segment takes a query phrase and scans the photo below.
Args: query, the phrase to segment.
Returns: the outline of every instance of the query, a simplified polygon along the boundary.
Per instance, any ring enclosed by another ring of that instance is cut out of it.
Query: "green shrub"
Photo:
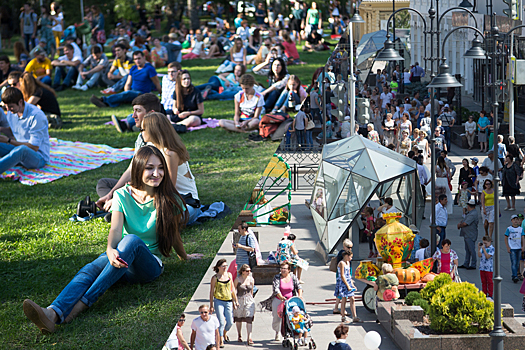
[[[431,300],[437,290],[444,286],[444,285],[452,283],[452,279],[448,273],[442,273],[435,277],[433,281],[428,282],[424,288],[422,289],[420,293],[422,298],[426,300],[427,302],[431,303]]]
[[[413,303],[414,306],[420,306],[424,311],[427,316],[430,312],[430,308],[429,303],[425,300],[421,298],[421,299],[414,300]]]
[[[410,291],[405,298],[405,304],[411,306],[409,305],[414,305],[414,302],[419,299],[423,299],[422,298],[419,292],[415,291]]]
[[[474,334],[489,330],[493,328],[494,319],[493,312],[493,304],[487,300],[485,295],[471,283],[465,282],[461,283],[454,283],[448,284],[437,290],[432,298],[430,305],[430,327],[434,330],[443,333]]]

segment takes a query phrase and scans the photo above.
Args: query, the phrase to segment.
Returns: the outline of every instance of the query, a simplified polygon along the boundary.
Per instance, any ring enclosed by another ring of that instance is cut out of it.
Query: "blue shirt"
[[[6,115],[0,107],[0,127],[10,127],[15,138],[19,142],[30,143],[31,145],[39,147],[38,151],[46,162],[49,162],[50,156],[50,149],[48,129],[48,120],[44,113],[36,106],[26,102],[25,105],[22,117],[16,114],[9,112]]]
[[[478,122],[479,126],[484,127],[488,126],[489,124],[490,126],[490,122],[489,119],[485,116],[480,118],[479,118]],[[485,131],[484,129],[483,131]]]
[[[139,69],[137,65],[135,65],[131,68],[129,73],[132,77],[132,84],[131,89],[135,91],[139,91],[143,93],[150,93],[154,89],[154,85],[150,78],[157,76],[157,73],[155,69],[150,63],[146,63],[142,69]]]

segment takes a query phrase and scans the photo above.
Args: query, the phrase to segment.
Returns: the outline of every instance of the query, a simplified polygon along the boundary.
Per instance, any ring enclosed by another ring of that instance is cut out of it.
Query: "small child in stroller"
[[[306,320],[305,316],[301,314],[301,310],[298,306],[294,306],[292,310],[293,312],[293,316],[291,320],[294,326],[294,332],[298,333],[299,335],[298,345],[305,345],[306,343],[306,338],[308,335],[308,331],[305,327],[305,320]]]

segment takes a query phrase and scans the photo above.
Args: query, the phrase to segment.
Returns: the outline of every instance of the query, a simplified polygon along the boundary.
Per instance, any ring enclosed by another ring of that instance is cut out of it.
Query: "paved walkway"
[[[292,194],[292,232],[298,236],[296,243],[300,256],[310,261],[310,269],[303,273],[304,287],[304,297],[307,302],[322,302],[332,297],[335,284],[335,276],[314,251],[318,240],[317,233],[310,213],[304,204],[305,199],[310,199],[310,190],[300,190]],[[503,234],[510,223],[510,215],[514,213],[523,213],[525,206],[522,196],[518,196],[516,203],[517,211],[513,212],[502,211],[506,205],[503,197],[500,205],[502,212],[499,228],[500,235],[501,273],[503,278],[502,287],[502,301],[512,305],[520,322],[525,321],[525,315],[521,310],[522,296],[519,292],[520,284],[515,284],[511,281],[510,260],[505,247]],[[191,320],[198,316],[198,306],[209,302],[209,283],[213,273],[211,268],[219,258],[225,258],[230,262],[234,257],[231,246],[232,237],[231,233],[225,240],[218,253],[185,310],[188,320],[183,328],[183,333],[188,342],[191,334]],[[333,305],[320,304],[306,306],[314,322],[312,333],[319,349],[326,349],[328,343],[334,339],[333,330],[340,321],[340,316],[331,314]],[[350,334],[347,342],[355,349],[364,349],[363,338],[367,331],[374,330],[379,332],[382,336],[381,350],[398,349],[379,325],[375,323],[375,315],[370,313],[358,301],[357,314],[366,322],[356,325],[350,325]],[[267,349],[283,349],[281,343],[273,340],[274,333],[271,327],[272,317],[270,312],[257,312],[253,326],[254,348]],[[283,228],[275,226],[264,226],[255,228],[258,232],[263,257],[267,257],[269,251],[274,250],[283,233]],[[461,218],[461,210],[455,206],[454,212],[449,218],[447,236],[452,242],[452,248],[459,254],[459,263],[462,264],[465,255],[464,244],[456,227]],[[463,150],[453,144],[450,158],[457,167],[457,174],[453,181],[454,190],[457,190],[457,178],[462,159],[477,156],[482,162],[486,155],[476,151]],[[462,279],[475,284],[480,289],[479,270],[460,270]],[[421,236],[430,240],[430,202],[426,202],[425,219],[421,228]],[[237,333],[234,325],[228,334],[232,342],[226,345],[225,349],[233,349],[247,347],[247,343],[237,343]],[[260,302],[271,295],[271,286],[259,286],[259,292],[256,297],[256,302]],[[367,242],[360,244],[361,259],[366,258],[368,247]],[[479,224],[479,240],[483,235],[483,225]],[[364,290],[364,284],[357,282],[358,291]],[[243,338],[246,342],[246,332],[244,327]],[[353,265],[354,271],[358,263],[354,261]]]

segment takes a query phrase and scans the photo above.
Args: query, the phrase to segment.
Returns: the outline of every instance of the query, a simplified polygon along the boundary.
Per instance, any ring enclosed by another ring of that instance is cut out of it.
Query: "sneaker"
[[[78,84],[77,84],[71,87],[73,88],[71,89],[80,90],[82,89],[82,86]]]
[[[519,279],[516,277],[515,277],[512,279],[515,284],[518,283]]]
[[[87,91],[88,90],[88,86],[86,85],[84,85],[80,87],[80,90],[83,91]]]
[[[211,89],[211,86],[208,85],[201,94],[202,94],[202,97],[205,101],[207,98],[208,94]]]
[[[128,129],[126,124],[118,119],[115,115],[112,115],[111,117],[111,121],[112,121],[115,127],[119,133],[123,133],[124,132]]]
[[[103,108],[108,107],[110,106],[101,99],[103,98],[99,98],[94,95],[92,95],[90,99],[90,102],[96,106],[100,108]]]
[[[492,297],[487,297],[487,300],[491,302],[495,302],[494,301]]]
[[[110,87],[100,91],[101,94],[105,94],[105,95],[117,93],[116,92],[112,87]]]

